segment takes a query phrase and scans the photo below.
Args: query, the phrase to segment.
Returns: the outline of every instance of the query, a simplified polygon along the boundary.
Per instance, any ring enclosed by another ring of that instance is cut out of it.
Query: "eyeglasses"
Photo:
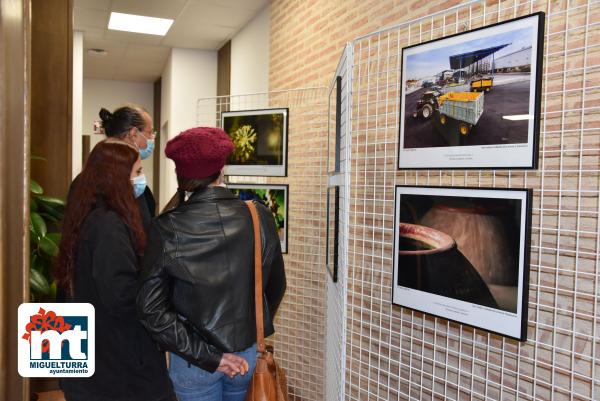
[[[158,132],[157,130],[153,128],[149,133],[150,139],[154,139],[157,136]],[[140,133],[147,137],[148,135],[146,132],[138,127],[136,127]]]

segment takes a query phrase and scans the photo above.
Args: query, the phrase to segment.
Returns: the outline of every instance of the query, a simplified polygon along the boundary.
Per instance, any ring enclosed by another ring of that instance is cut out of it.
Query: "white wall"
[[[199,98],[216,96],[217,84],[217,52],[173,48],[171,56],[171,67],[172,71],[171,82],[171,105],[169,125],[172,137],[184,130],[197,125],[197,102]]]
[[[171,114],[171,93],[172,71],[172,54],[170,54],[161,77],[161,99],[160,144],[161,148],[159,149],[160,153],[160,164],[159,168],[160,174],[160,192],[156,198],[159,205],[159,210],[162,210],[172,195],[171,190],[171,185],[167,183],[174,178],[172,176],[174,169],[174,165],[171,160],[167,159],[164,152],[166,144],[169,139],[169,122]]]
[[[164,157],[164,147],[167,141],[186,129],[199,125],[215,125],[216,111],[216,100],[214,104],[214,113],[212,113],[210,103],[204,102],[202,112],[198,117],[197,102],[200,98],[216,97],[217,79],[217,52],[188,49],[173,48],[162,75],[161,88],[161,157],[161,187],[159,203],[161,209],[176,191],[177,186],[173,163]],[[232,49],[231,94],[242,94],[268,91],[270,24],[270,8],[266,7],[232,38]]]
[[[170,119],[171,103],[171,93],[172,71],[172,54],[170,54],[161,76],[161,117],[160,126],[161,126]]]
[[[106,136],[103,135],[93,134],[93,120],[99,120],[98,111],[103,107],[111,111],[126,103],[133,103],[141,106],[148,110],[151,117],[153,109],[153,83],[145,83],[91,79],[83,79],[83,111],[82,115],[83,127],[83,134],[87,134],[91,135],[91,149]],[[152,189],[153,175],[153,158],[150,157],[143,161],[143,168],[147,178],[148,184]],[[155,121],[155,129],[159,126]]]
[[[164,150],[165,139],[172,138],[184,130],[197,126],[197,99],[207,97],[215,97],[217,85],[217,52],[187,49],[173,48],[162,76],[161,110],[161,127],[166,125],[168,129],[167,136],[162,135],[161,140]],[[161,160],[161,182],[160,205],[161,209],[175,192],[177,187],[173,162]],[[164,153],[161,148],[161,156],[164,157]]]
[[[82,115],[83,93],[83,32],[79,31],[73,31],[73,64],[72,79],[73,77],[72,94],[72,179],[81,172],[82,166]]]
[[[231,41],[231,94],[235,95],[264,92],[267,92],[269,87],[269,56],[270,34],[270,7],[267,6],[233,37]]]

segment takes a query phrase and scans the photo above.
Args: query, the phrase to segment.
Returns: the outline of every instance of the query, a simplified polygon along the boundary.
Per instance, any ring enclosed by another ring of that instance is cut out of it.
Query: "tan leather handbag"
[[[257,342],[257,358],[256,367],[251,380],[245,399],[247,401],[288,401],[287,385],[285,372],[276,362],[273,355],[273,348],[265,346],[264,335],[263,304],[262,273],[262,248],[260,232],[260,225],[256,208],[252,201],[246,201],[252,217],[254,233],[255,253],[255,298]]]

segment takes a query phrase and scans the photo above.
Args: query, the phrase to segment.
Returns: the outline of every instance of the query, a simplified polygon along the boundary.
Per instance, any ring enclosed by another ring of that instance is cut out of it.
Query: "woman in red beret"
[[[141,288],[137,298],[138,312],[143,324],[162,348],[170,352],[170,376],[179,401],[216,400],[243,401],[256,363],[256,333],[254,305],[254,243],[252,222],[248,207],[228,190],[224,183],[223,168],[234,147],[228,135],[222,129],[201,127],[185,131],[168,142],[165,150],[166,156],[175,162],[178,182],[177,192],[162,214],[156,219],[151,228],[143,264]],[[263,264],[264,318],[265,337],[274,333],[273,318],[285,292],[286,282],[280,243],[272,213],[263,205],[257,204],[261,229]]]

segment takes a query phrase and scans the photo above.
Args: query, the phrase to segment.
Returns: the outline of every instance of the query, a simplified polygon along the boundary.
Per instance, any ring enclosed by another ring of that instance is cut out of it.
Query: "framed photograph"
[[[527,16],[411,46],[402,49],[402,80],[401,84],[398,169],[427,169],[431,168],[466,169],[497,169],[514,168],[531,169],[537,167],[540,119],[541,80],[545,14],[541,12]]]
[[[339,235],[339,186],[334,186],[327,189],[327,217],[326,240],[326,268],[334,283],[338,281],[338,257]]]
[[[226,187],[242,200],[256,200],[266,205],[271,211],[273,215],[280,240],[281,240],[281,248],[283,253],[288,253],[288,185],[252,184],[230,184]]]
[[[221,114],[221,127],[231,138],[235,146],[234,150],[225,167],[225,175],[252,176],[287,176],[287,151],[288,111],[287,107],[278,109],[272,109],[241,111],[228,111]]]
[[[328,173],[331,174],[340,172],[340,154],[341,120],[342,77],[337,75],[334,83],[330,90],[329,97],[328,128],[328,138],[327,157]]]
[[[492,189],[395,186],[393,303],[523,341],[526,340],[529,270],[532,190],[528,189]]]

